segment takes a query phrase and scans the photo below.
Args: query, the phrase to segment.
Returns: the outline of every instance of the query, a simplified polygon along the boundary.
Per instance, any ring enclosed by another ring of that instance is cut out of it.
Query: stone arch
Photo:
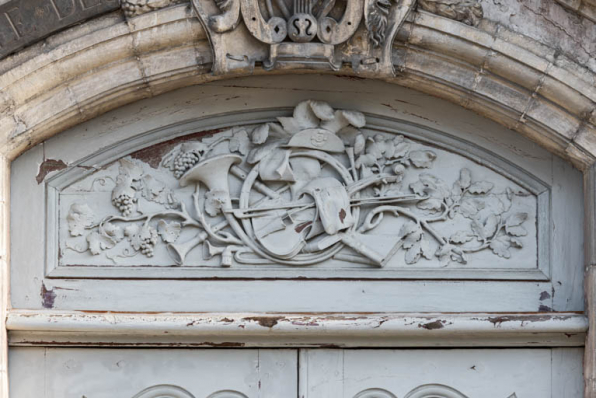
[[[219,76],[209,73],[214,58],[204,30],[190,8],[183,4],[139,16],[128,21],[112,14],[57,35],[56,40],[43,49],[31,48],[1,62],[5,72],[0,77],[0,108],[3,112],[0,122],[2,154],[11,160],[28,148],[61,131],[128,103],[158,95],[177,88],[251,74],[257,75],[270,73],[261,68]],[[530,138],[583,169],[591,165],[596,157],[595,136],[595,110],[596,92],[593,75],[558,53],[501,27],[482,30],[426,12],[418,12],[410,22],[405,22],[394,43],[394,68],[400,73],[384,80],[446,99],[478,113]],[[326,73],[343,76],[355,76],[354,71],[344,65],[340,70]],[[304,67],[299,73],[317,72]]]

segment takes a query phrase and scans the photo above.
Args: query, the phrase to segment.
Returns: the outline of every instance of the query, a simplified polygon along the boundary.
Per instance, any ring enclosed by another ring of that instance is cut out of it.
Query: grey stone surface
[[[61,29],[119,8],[120,4],[119,0],[14,0],[0,3],[0,59],[9,54]]]

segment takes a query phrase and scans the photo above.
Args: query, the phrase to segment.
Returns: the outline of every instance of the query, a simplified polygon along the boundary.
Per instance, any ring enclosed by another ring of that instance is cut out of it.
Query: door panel
[[[300,355],[300,398],[461,398],[578,398],[582,397],[581,360],[582,349],[563,350],[559,349],[472,349],[434,350],[420,349],[416,350],[303,350]]]
[[[205,350],[171,349],[75,349],[13,348],[11,352],[11,398],[154,398],[158,397],[177,398],[238,398],[297,397],[297,352],[293,350],[252,350],[221,349]]]

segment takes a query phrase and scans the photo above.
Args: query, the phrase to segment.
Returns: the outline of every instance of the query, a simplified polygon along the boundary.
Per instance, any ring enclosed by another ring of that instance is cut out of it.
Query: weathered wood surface
[[[582,315],[574,313],[545,314],[539,313],[486,314],[482,313],[456,314],[413,313],[351,314],[347,313],[307,314],[228,313],[220,314],[138,314],[116,313],[11,311],[7,326],[10,332],[10,345],[15,346],[37,345],[142,346],[165,347],[169,346],[212,347],[232,346],[245,347],[274,346],[278,347],[325,346],[347,347],[474,346],[582,346],[588,320]]]
[[[297,394],[297,353],[293,350],[268,350],[264,349],[242,350],[191,350],[171,349],[167,350],[125,349],[112,350],[98,349],[84,349],[20,348],[11,351],[11,379],[20,381],[11,385],[10,396],[16,398],[44,397],[49,398],[77,398],[86,397],[109,398],[113,397],[132,398],[170,397],[179,398],[226,398],[291,397]]]
[[[505,398],[521,397],[544,398],[580,398],[582,394],[580,373],[581,349],[485,350],[320,350],[302,350],[300,356],[300,398],[343,398],[347,397],[390,398],[397,397],[418,398],[423,397],[474,398],[478,397]]]

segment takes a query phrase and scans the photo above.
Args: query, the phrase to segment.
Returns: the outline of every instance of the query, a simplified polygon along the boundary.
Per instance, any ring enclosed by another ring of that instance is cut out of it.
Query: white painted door
[[[79,348],[18,348],[11,351],[11,378],[19,382],[12,384],[11,397],[18,398],[272,398],[533,398],[578,398],[582,397],[581,348],[552,349],[428,349],[376,350],[306,349],[301,350],[269,349],[101,349]]]

